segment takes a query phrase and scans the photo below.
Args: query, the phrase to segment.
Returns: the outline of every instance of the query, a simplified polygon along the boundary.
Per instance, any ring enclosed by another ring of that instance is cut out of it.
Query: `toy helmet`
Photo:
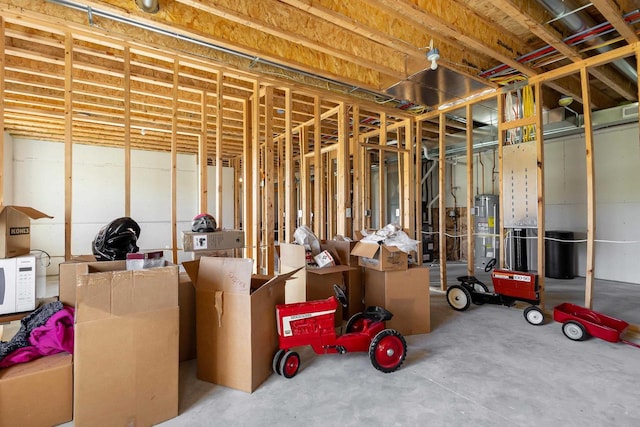
[[[93,252],[98,261],[125,260],[127,253],[134,253],[138,252],[139,248],[136,244],[140,234],[140,227],[134,220],[128,217],[122,217],[114,220],[105,226],[101,228],[93,242]]]
[[[217,224],[215,218],[209,214],[200,214],[193,218],[192,225],[192,232],[214,232],[217,228]]]

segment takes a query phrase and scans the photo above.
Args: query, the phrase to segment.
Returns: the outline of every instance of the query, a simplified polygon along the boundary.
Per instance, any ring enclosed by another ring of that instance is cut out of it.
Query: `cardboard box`
[[[395,246],[388,246],[383,244],[379,244],[375,242],[365,242],[361,241],[356,244],[351,253],[355,256],[359,256],[359,265],[366,268],[381,271],[391,271],[406,270],[408,267],[408,254],[404,252]]]
[[[331,252],[337,255],[339,264],[343,265],[347,265],[354,268],[344,273],[344,283],[347,289],[348,307],[343,310],[344,319],[347,320],[352,316],[363,311],[365,307],[364,304],[364,298],[362,276],[362,270],[358,262],[359,258],[351,253],[357,242],[351,241],[325,240],[321,242],[322,247],[326,248]]]
[[[4,259],[0,259],[0,314],[7,314],[30,311],[35,309],[36,299],[36,258],[32,255],[27,255]]]
[[[74,426],[117,425],[133,425],[140,426],[153,425],[178,416],[178,344],[179,322],[178,293],[178,265],[141,270],[115,271],[85,274],[78,277],[74,356]]]
[[[324,267],[320,268],[306,268],[306,295],[307,301],[311,301],[325,299],[335,295],[333,285],[336,284],[340,286],[344,289],[344,274],[351,267],[339,265],[341,266]],[[343,307],[339,303],[335,317],[335,327],[342,326],[343,314]]]
[[[183,232],[183,251],[205,251],[225,249],[243,248],[245,244],[244,232],[239,230],[226,230],[207,233],[200,233],[187,231]]]
[[[393,318],[386,322],[386,327],[398,330],[403,335],[430,333],[430,306],[429,283],[429,269],[425,267],[412,267],[403,271],[379,271],[371,269],[364,269],[365,305],[370,306],[381,306],[392,312]]]
[[[0,258],[7,258],[14,257],[25,254],[29,254],[30,250],[30,219],[53,218],[33,208],[20,206],[0,206]]]
[[[40,358],[30,362],[16,365],[0,370],[0,426],[43,427],[47,427],[61,424],[71,421],[73,417],[73,383],[72,356],[66,352]]]
[[[77,278],[82,275],[92,273],[126,270],[126,260],[110,261],[96,261],[95,257],[88,255],[73,258],[59,265],[59,299],[63,304],[75,307],[76,303],[76,296]]]
[[[279,269],[280,273],[287,273],[301,269],[306,269],[306,257],[304,245],[292,244],[284,244],[282,243],[278,245],[279,251]],[[288,303],[302,302],[306,301],[306,273],[296,275],[286,282],[285,291],[285,302]]]
[[[195,286],[196,296],[197,377],[202,380],[251,393],[271,375],[273,357],[279,346],[278,341],[275,306],[284,303],[285,283],[296,271],[276,276],[252,276],[253,264],[252,259],[204,257],[198,260],[182,263]]]
[[[196,358],[196,325],[195,302],[195,289],[191,280],[186,272],[181,272],[179,276],[178,301],[179,305],[179,319],[180,323],[179,334],[179,362],[190,360]]]

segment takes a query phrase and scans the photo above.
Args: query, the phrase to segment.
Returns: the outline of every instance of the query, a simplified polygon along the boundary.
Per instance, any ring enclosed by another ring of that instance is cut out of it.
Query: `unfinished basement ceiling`
[[[172,98],[163,85],[171,80],[174,65],[159,53],[173,52],[197,58],[198,64],[186,66],[179,79],[195,84],[204,82],[213,94],[217,84],[206,63],[232,71],[224,74],[223,133],[227,157],[240,156],[242,102],[252,96],[252,78],[259,75],[266,81],[281,80],[293,85],[293,125],[312,119],[314,98],[304,89],[317,88],[396,108],[399,113],[420,113],[487,88],[505,86],[612,49],[638,42],[640,14],[636,0],[381,0],[377,1],[307,0],[0,0],[0,11],[5,18],[9,71],[7,99],[11,114],[5,121],[6,130],[26,137],[31,129],[45,138],[43,114],[29,114],[40,107],[61,113],[60,76],[50,70],[64,65],[64,33],[72,33],[80,51],[75,53],[83,66],[85,102],[76,116],[108,134],[115,131],[106,117],[113,113],[121,96],[114,92],[117,80],[100,87],[90,78],[104,79],[109,67],[119,68],[125,45],[131,46],[137,78],[145,81],[139,92],[139,111],[131,112],[137,138],[150,122],[161,142],[169,137],[167,98]],[[600,110],[638,100],[637,65],[634,56],[590,70],[592,109]],[[181,147],[188,151],[196,149],[200,102],[188,88],[179,94]],[[544,100],[550,110],[556,107],[559,98],[565,94],[577,100],[572,108],[581,111],[581,89],[579,76],[569,76],[545,85]],[[281,130],[285,120],[277,115],[284,105],[285,93],[275,90],[274,131]],[[439,51],[438,69],[432,71],[427,56],[430,44]],[[214,111],[207,111],[212,131],[218,130]],[[322,112],[335,108],[335,101],[322,101]],[[124,111],[116,110],[122,121],[126,120]],[[330,139],[334,129],[322,130]],[[52,93],[42,93],[49,85]]]

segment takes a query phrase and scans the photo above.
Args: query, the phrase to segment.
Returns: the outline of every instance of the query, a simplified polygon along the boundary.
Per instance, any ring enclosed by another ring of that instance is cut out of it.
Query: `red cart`
[[[584,307],[569,303],[562,303],[554,308],[553,319],[562,324],[562,330],[564,335],[568,338],[575,341],[581,341],[585,339],[589,336],[593,336],[613,343],[622,342],[636,347],[640,347],[638,344],[622,339],[621,335],[627,328],[630,324],[622,320],[611,317]]]

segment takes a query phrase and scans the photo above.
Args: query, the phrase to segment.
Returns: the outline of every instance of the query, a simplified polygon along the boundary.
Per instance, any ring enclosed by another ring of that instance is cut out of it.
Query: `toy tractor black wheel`
[[[448,288],[446,295],[448,304],[455,310],[460,311],[464,311],[468,309],[470,305],[471,301],[471,296],[468,290],[462,286],[458,285],[453,285]]]
[[[286,378],[290,378],[294,377],[297,373],[299,369],[300,365],[300,358],[298,353],[294,351],[287,351],[283,356],[279,364],[279,370],[282,376]]]
[[[398,331],[391,329],[386,329],[379,332],[370,343],[369,354],[372,365],[381,372],[388,373],[395,371],[402,365],[406,357],[407,347],[405,339]]]
[[[272,368],[274,372],[278,375],[282,375],[280,368],[280,363],[285,353],[285,349],[279,349],[274,356],[272,363]]]
[[[544,315],[541,309],[536,306],[530,306],[525,308],[523,314],[527,322],[535,326],[541,325],[544,321]]]
[[[489,293],[489,289],[488,288],[484,283],[477,281],[472,284],[472,288],[474,292],[479,293]],[[478,305],[482,305],[486,302],[481,298],[477,298],[471,302],[475,303],[474,304]]]
[[[562,329],[563,334],[568,338],[575,341],[583,341],[587,337],[587,333],[585,327],[580,323],[576,321],[569,320],[563,324]]]
[[[355,314],[348,319],[345,330],[347,332],[345,333],[362,332],[364,329],[366,321],[366,317],[364,313],[360,312]]]

